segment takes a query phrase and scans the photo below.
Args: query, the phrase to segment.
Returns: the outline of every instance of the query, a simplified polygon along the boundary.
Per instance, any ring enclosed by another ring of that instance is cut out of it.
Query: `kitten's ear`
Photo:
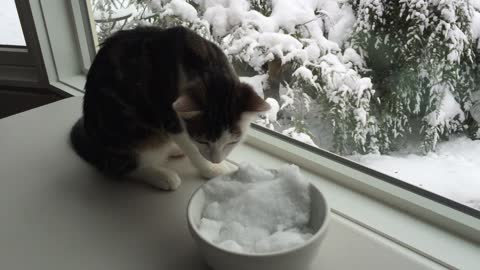
[[[244,111],[247,112],[252,112],[256,113],[263,112],[270,110],[271,108],[269,104],[255,92],[251,86],[247,84],[241,83],[240,87],[240,91],[242,92],[244,103]]]
[[[174,103],[173,101],[172,107],[177,113],[179,116],[186,119],[191,118],[201,113],[201,111],[197,104],[196,104],[192,98],[187,95],[180,95]]]

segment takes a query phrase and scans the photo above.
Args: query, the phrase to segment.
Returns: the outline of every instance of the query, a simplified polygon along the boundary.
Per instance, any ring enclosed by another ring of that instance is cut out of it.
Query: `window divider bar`
[[[71,10],[73,20],[75,29],[75,34],[79,51],[80,51],[82,64],[82,72],[87,73],[95,55],[95,46],[93,40],[92,32],[88,10],[85,0],[69,0],[69,6]]]

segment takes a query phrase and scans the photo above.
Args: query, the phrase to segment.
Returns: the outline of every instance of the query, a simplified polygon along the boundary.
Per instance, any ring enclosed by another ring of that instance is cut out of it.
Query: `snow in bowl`
[[[325,236],[330,212],[325,198],[318,189],[303,178],[298,167],[294,165],[285,165],[273,170],[268,170],[249,164],[241,164],[237,172],[227,175],[221,176],[211,180],[198,189],[192,196],[188,205],[187,215],[190,232],[207,263],[215,270],[227,269],[232,270],[284,270],[298,269],[305,270],[310,268],[318,252],[319,247]]]

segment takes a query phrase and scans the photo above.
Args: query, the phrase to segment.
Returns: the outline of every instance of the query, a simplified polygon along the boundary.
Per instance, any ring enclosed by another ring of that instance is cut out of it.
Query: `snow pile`
[[[270,105],[270,110],[266,112],[265,111],[265,115],[268,120],[268,121],[273,122],[277,120],[277,116],[279,109],[280,108],[278,103],[275,99],[271,98],[267,98],[265,101]]]
[[[206,201],[199,227],[200,234],[206,239],[214,244],[229,250],[242,253],[268,253],[287,249],[302,244],[312,236],[311,230],[307,227],[310,217],[310,208],[309,183],[303,179],[297,166],[291,165],[285,165],[279,168],[275,173],[250,164],[242,164],[237,172],[231,175],[221,176],[210,181],[203,187],[206,197]]]
[[[248,8],[248,3],[244,1],[205,1],[205,10],[203,18],[209,22],[212,27],[214,35],[219,37],[227,34],[230,29],[236,25],[241,23],[244,14]]]
[[[449,123],[447,122],[456,117],[463,121],[465,117],[461,107],[459,103],[455,99],[451,92],[446,88],[442,86],[438,86],[439,90],[435,91],[443,91],[443,97],[438,106],[437,110],[427,115],[427,119],[428,123],[432,126],[436,126],[443,123]]]
[[[472,29],[473,40],[476,40],[477,44],[477,48],[480,53],[480,0],[479,3],[478,11],[474,11],[474,13],[472,19],[472,25],[471,23]]]
[[[196,9],[191,5],[187,3],[183,0],[172,0],[172,1],[168,3],[165,7],[165,12],[161,15],[175,15],[186,21],[192,22],[198,19],[198,15]]]
[[[295,127],[292,127],[282,131],[282,134],[292,138],[299,141],[310,145],[316,147],[318,147],[309,135],[305,133],[296,131]]]
[[[304,66],[302,66],[295,70],[295,72],[291,75],[296,76],[300,76],[302,79],[310,81],[314,81],[315,79],[313,74],[312,71]]]
[[[258,71],[261,70],[262,65],[272,60],[276,57],[282,60],[284,64],[295,58],[302,59],[302,61],[315,61],[321,53],[341,51],[338,44],[327,39],[330,29],[335,30],[331,33],[335,40],[344,40],[347,35],[336,32],[343,31],[350,31],[353,25],[354,17],[353,12],[349,6],[345,5],[340,10],[339,3],[335,0],[320,1],[304,0],[297,1],[283,0],[272,1],[272,12],[270,16],[266,16],[255,10],[249,8],[248,2],[244,0],[238,1],[198,1],[199,5],[204,11],[203,17],[211,26],[214,35],[222,40],[222,47],[228,55],[235,55],[240,58]],[[290,34],[298,32],[298,27],[303,27],[308,34],[309,38],[304,38],[305,46]],[[322,15],[315,14],[319,10],[323,10]]]
[[[258,72],[261,72],[263,65],[268,62],[276,58],[280,59],[282,63],[286,63],[296,58],[308,60],[308,55],[303,49],[303,45],[295,38],[289,35],[272,32],[257,32],[252,25],[243,25],[235,30],[230,34],[224,37],[222,44],[223,49],[227,55],[231,55],[236,57],[247,63]]]
[[[340,60],[339,58],[332,54],[328,54],[320,58],[320,67],[326,82],[330,85],[329,89],[332,90],[330,98],[332,102],[336,103],[340,102],[341,97],[338,96],[338,92],[341,91],[341,95],[344,96],[346,91],[351,95],[348,95],[357,99],[365,98],[364,96],[365,92],[373,87],[371,79],[366,77],[362,78],[357,72],[352,69],[347,68]],[[361,65],[358,58],[355,57],[356,54],[352,53],[352,51],[346,51],[344,58],[356,64]],[[355,100],[356,104],[361,101]],[[345,102],[343,99],[341,102]]]
[[[471,3],[474,8],[478,10],[480,10],[480,0],[471,0]]]
[[[365,66],[365,62],[361,56],[353,49],[352,48],[349,48],[345,49],[342,60],[345,65],[350,68],[354,66],[362,68]]]
[[[251,77],[241,77],[239,78],[240,80],[241,81],[248,84],[253,87],[253,88],[258,95],[263,98],[264,98],[264,95],[263,90],[265,86],[267,83],[268,75],[266,74],[260,74],[262,75],[258,75]]]
[[[340,11],[336,15],[336,23],[332,27],[332,28],[329,32],[328,39],[335,42],[341,47],[345,41],[351,34],[356,20],[352,7],[348,5],[344,5]]]
[[[388,155],[379,155],[371,154],[362,156],[358,155],[349,157],[353,160],[374,169],[421,188],[480,210],[480,161],[479,157],[480,149],[480,140],[475,141],[465,137],[459,137],[446,142],[439,143],[436,151],[430,153],[425,156],[420,154],[410,154],[411,151],[407,149],[403,152],[395,152]]]

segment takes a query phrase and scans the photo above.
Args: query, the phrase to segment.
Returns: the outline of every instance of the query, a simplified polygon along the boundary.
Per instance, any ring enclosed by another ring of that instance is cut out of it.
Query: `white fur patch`
[[[182,153],[177,145],[174,142],[170,141],[163,144],[158,146],[158,147],[140,151],[138,154],[139,161],[138,168],[130,176],[134,178],[140,180],[160,189],[165,190],[174,190],[178,188],[181,182],[181,180],[177,172],[165,166],[168,160],[170,155],[178,155]]]
[[[170,141],[163,144],[156,148],[152,148],[139,152],[139,167],[151,167],[160,166],[164,165],[167,161],[169,156],[173,154],[178,154],[179,150],[178,151],[178,146],[174,143]]]

